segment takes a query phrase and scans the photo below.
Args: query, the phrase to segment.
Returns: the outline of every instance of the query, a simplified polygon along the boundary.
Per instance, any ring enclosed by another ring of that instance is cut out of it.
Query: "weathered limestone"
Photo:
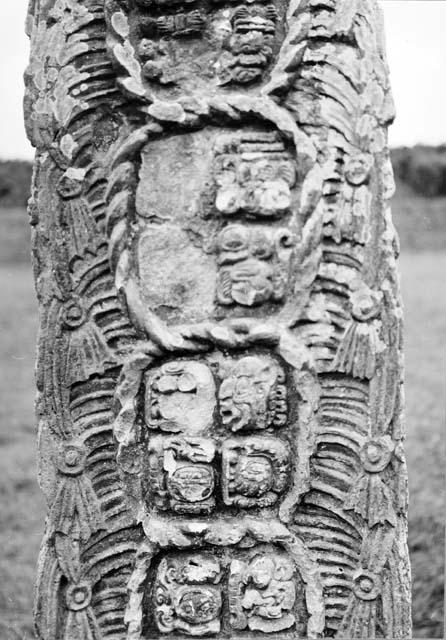
[[[40,481],[48,502],[48,521],[41,551],[36,596],[36,627],[39,640],[178,640],[189,637],[253,639],[410,637],[410,575],[406,543],[407,482],[403,449],[401,307],[396,267],[398,245],[389,210],[393,184],[385,131],[393,116],[380,13],[375,0],[245,0],[31,0],[28,24],[32,47],[25,104],[28,133],[37,151],[30,215],[41,326],[37,367]]]

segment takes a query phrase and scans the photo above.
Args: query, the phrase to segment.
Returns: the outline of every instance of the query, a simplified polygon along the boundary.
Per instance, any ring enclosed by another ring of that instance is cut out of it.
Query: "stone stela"
[[[48,503],[48,517],[40,554],[36,590],[35,623],[38,640],[185,640],[190,637],[241,640],[316,638],[410,638],[410,586],[407,547],[407,483],[404,450],[401,325],[402,315],[397,270],[398,242],[389,211],[394,188],[386,130],[394,118],[379,6],[375,0],[245,0],[35,0],[30,6],[27,25],[32,55],[26,74],[25,112],[28,135],[37,151],[30,211],[40,323],[37,371],[40,483]]]

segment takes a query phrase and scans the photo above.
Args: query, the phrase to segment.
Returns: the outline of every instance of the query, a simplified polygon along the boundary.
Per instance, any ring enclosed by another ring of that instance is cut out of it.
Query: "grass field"
[[[400,232],[403,251],[401,262],[406,323],[406,381],[407,449],[411,495],[409,539],[413,570],[414,638],[443,638],[443,587],[445,488],[445,399],[444,395],[446,326],[446,299],[444,288],[446,269],[446,200],[427,201],[402,192],[394,205],[394,217]],[[36,480],[35,432],[33,410],[34,385],[33,374],[37,322],[36,306],[28,255],[28,231],[25,211],[19,209],[0,211],[0,348],[2,401],[0,405],[0,462],[2,470],[0,495],[0,640],[28,640],[32,638],[32,590],[35,562],[42,533],[45,508]]]

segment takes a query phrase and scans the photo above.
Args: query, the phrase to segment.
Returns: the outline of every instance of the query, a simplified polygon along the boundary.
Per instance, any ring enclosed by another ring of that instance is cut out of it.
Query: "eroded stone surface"
[[[38,640],[181,640],[189,637],[257,639],[410,637],[410,586],[406,539],[407,496],[402,409],[401,305],[396,268],[398,245],[390,214],[393,183],[385,132],[393,116],[379,9],[375,1],[334,0],[215,2],[188,0],[37,0],[30,5],[28,28],[32,45],[25,104],[28,133],[37,151],[31,213],[36,284],[41,311],[37,382],[41,485],[50,507],[40,558],[35,604]]]

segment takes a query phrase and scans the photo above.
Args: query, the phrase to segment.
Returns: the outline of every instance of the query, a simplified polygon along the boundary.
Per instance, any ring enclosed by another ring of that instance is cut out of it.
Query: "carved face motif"
[[[198,586],[193,588],[188,586],[179,591],[175,600],[175,612],[178,617],[189,623],[194,625],[208,623],[218,616],[221,608],[221,595],[217,591]]]
[[[215,169],[214,170],[217,187],[216,208],[222,215],[229,216],[243,214],[252,217],[279,217],[290,210],[292,199],[291,190],[295,183],[296,173],[294,164],[281,139],[273,133],[263,132],[253,132],[235,136],[221,136],[216,145]]]
[[[268,633],[278,632],[291,627],[296,620],[292,612],[296,598],[296,592],[293,579],[294,569],[290,559],[278,554],[271,554],[265,555],[257,555],[249,563],[234,561],[231,565],[231,575],[230,579],[233,584],[237,582],[239,586],[239,601],[233,604],[237,621],[237,628],[243,628],[247,627],[251,630],[258,630]]]
[[[359,186],[368,180],[371,169],[373,165],[373,158],[370,154],[364,153],[359,153],[348,158],[346,162],[345,171],[345,176],[348,182],[353,186]]]
[[[275,362],[265,357],[253,357],[249,356],[240,360],[236,363],[230,376],[224,380],[220,388],[219,396],[220,402],[220,413],[223,424],[235,432],[241,430],[252,429],[261,430],[274,425],[281,425],[286,419],[286,405],[284,381],[284,374]]]
[[[149,447],[149,504],[163,511],[171,510],[176,513],[189,514],[210,513],[215,506],[214,489],[214,472],[212,464],[215,454],[215,446],[213,441],[203,438],[163,437],[156,437],[151,439]]]
[[[183,466],[173,473],[168,480],[168,488],[172,497],[191,503],[196,503],[205,500],[211,496],[214,486],[213,470],[208,467],[197,465],[193,466]]]
[[[110,55],[118,63],[121,72],[119,83],[127,93],[151,99],[155,96],[165,101],[178,99],[178,96],[197,97],[210,89],[212,93],[233,84],[246,91],[256,84],[264,80],[264,73],[273,62],[274,53],[278,50],[279,32],[277,28],[280,18],[273,4],[251,1],[244,5],[229,8],[226,2],[215,0],[204,6],[192,0],[138,0],[118,3],[113,0],[105,0],[108,34],[107,42]]]
[[[221,85],[231,82],[246,84],[261,78],[264,70],[272,60],[277,18],[277,13],[273,5],[264,6],[258,5],[247,6],[243,5],[235,9],[231,19],[232,32],[224,41],[223,46],[228,52],[222,55],[218,65]]]
[[[293,237],[287,229],[281,229],[272,234],[267,230],[260,228],[248,228],[241,225],[229,225],[220,234],[218,240],[218,264],[220,268],[217,283],[217,299],[220,304],[229,305],[234,303],[245,306],[256,306],[269,301],[279,301],[284,297],[287,280],[287,270],[293,244]]]
[[[276,438],[260,436],[252,436],[242,439],[229,439],[224,442],[222,448],[222,455],[223,469],[222,478],[223,498],[226,505],[236,505],[242,508],[258,508],[269,507],[275,504],[286,487],[290,468],[289,447],[286,443]]]
[[[218,633],[220,629],[220,616],[222,604],[221,591],[218,585],[221,578],[221,570],[218,560],[204,554],[190,555],[181,554],[176,556],[167,556],[160,563],[154,585],[154,604],[155,618],[158,629],[163,633],[170,633],[175,630],[194,636],[199,636]]]
[[[258,456],[243,456],[238,460],[234,474],[234,490],[248,497],[254,497],[265,494],[273,485],[274,478],[272,464],[266,457]]]

